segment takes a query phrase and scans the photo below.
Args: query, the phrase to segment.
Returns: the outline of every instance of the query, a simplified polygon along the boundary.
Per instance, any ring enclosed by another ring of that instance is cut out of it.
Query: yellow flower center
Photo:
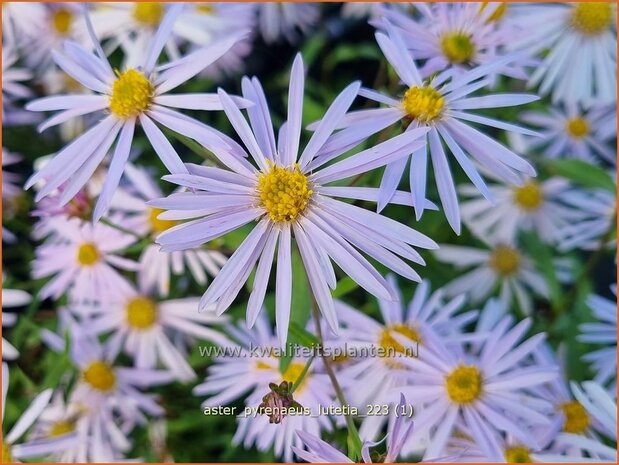
[[[479,399],[482,393],[482,375],[476,366],[466,366],[462,365],[455,369],[446,377],[445,382],[447,393],[452,402],[460,404],[467,404]]]
[[[309,203],[313,193],[307,177],[302,173],[297,165],[290,169],[280,167],[272,165],[267,173],[260,173],[258,177],[258,192],[261,204],[266,210],[270,218],[275,222],[293,222],[298,216],[304,212]]]
[[[65,36],[69,34],[73,19],[73,15],[71,11],[67,9],[63,8],[58,8],[52,15],[52,21],[54,29],[58,35]]]
[[[590,3],[577,3],[573,8],[571,21],[574,28],[583,34],[588,35],[596,35],[602,33],[611,25],[613,18],[613,14],[612,7],[610,2],[594,2]]]
[[[156,235],[161,233],[165,231],[178,224],[178,221],[174,220],[170,220],[160,219],[157,217],[165,210],[156,208],[150,208],[148,221],[151,227],[152,232]]]
[[[534,211],[539,209],[543,203],[544,199],[542,190],[538,183],[530,181],[521,186],[514,189],[513,198],[517,206],[526,211]]]
[[[563,431],[567,433],[581,434],[584,433],[590,424],[590,418],[585,408],[577,401],[572,401],[561,404],[559,408],[563,413],[565,417],[565,421],[563,427]]]
[[[135,2],[133,14],[134,19],[140,24],[149,27],[154,27],[159,25],[164,13],[164,4],[157,2]]]
[[[576,139],[580,139],[586,137],[589,132],[589,126],[587,122],[584,118],[580,117],[577,117],[570,119],[566,122],[565,129],[569,136]]]
[[[386,351],[394,351],[398,353],[405,353],[406,351],[405,347],[392,336],[393,332],[398,333],[418,343],[422,342],[419,332],[415,329],[404,324],[398,323],[390,326],[386,326],[381,332],[379,343],[381,347]]]
[[[295,384],[300,377],[305,367],[304,363],[295,362],[291,362],[288,366],[282,376],[284,380],[290,383]],[[302,388],[306,381],[307,377],[306,377],[297,388],[297,392]]]
[[[501,2],[500,4],[494,11],[487,19],[487,23],[496,22],[500,21],[505,15],[507,8],[507,2]],[[480,9],[480,13],[488,6],[490,2],[482,2]]]
[[[13,457],[12,456],[11,451],[8,444],[4,441],[2,443],[2,463],[13,463],[14,461]]]
[[[504,277],[514,274],[519,268],[521,259],[518,251],[511,247],[507,246],[499,246],[491,254],[489,262],[489,266],[498,274]]]
[[[532,463],[532,461],[528,447],[520,446],[514,446],[506,448],[505,453],[505,458],[506,462],[511,463]]]
[[[137,116],[147,110],[151,105],[154,93],[154,86],[143,73],[135,69],[130,69],[122,73],[117,73],[117,77],[112,86],[112,92],[109,98],[110,111],[119,118],[125,119]]]
[[[64,435],[75,431],[75,423],[71,421],[63,420],[57,422],[53,424],[48,433],[50,437],[55,437]]]
[[[470,35],[460,32],[445,34],[441,39],[441,49],[446,58],[453,64],[459,64],[467,62],[471,60],[475,53],[475,47],[471,39]]]
[[[439,118],[444,106],[444,98],[437,90],[429,86],[412,86],[405,93],[402,103],[405,110],[412,119],[425,123],[433,122]]]
[[[267,364],[267,363],[262,361],[258,361],[256,364],[256,368],[260,370],[268,370],[272,369],[271,365]]]
[[[108,363],[100,361],[96,361],[91,363],[83,373],[84,380],[94,388],[100,391],[109,391],[113,389],[116,383],[116,376],[112,368]]]
[[[140,330],[146,329],[152,326],[157,321],[157,307],[154,301],[148,298],[142,296],[138,296],[129,301],[126,307],[126,311],[127,323],[134,328]]]
[[[99,252],[97,248],[93,243],[88,242],[80,245],[78,249],[77,259],[79,264],[83,266],[91,266],[98,262],[100,258]]]
[[[195,6],[197,12],[203,14],[210,15],[214,13],[214,6],[209,3],[200,3]]]

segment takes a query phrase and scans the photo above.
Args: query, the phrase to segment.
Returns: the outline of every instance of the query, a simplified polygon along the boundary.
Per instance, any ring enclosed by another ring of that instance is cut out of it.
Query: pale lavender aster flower
[[[45,20],[46,12],[46,5],[39,2],[4,2],[2,9],[2,24],[3,44],[10,43],[18,46],[39,32]]]
[[[170,108],[217,110],[223,108],[216,94],[166,94],[192,77],[224,54],[245,34],[243,33],[225,38],[175,61],[156,67],[156,62],[178,15],[182,10],[182,5],[176,4],[170,8],[152,41],[140,67],[127,69],[115,75],[99,43],[89,27],[96,54],[91,53],[74,42],[65,42],[65,56],[53,50],[52,55],[59,66],[81,84],[95,92],[93,95],[67,95],[46,97],[32,102],[26,107],[33,111],[46,111],[63,110],[40,126],[40,131],[81,115],[104,112],[108,115],[63,149],[48,163],[28,180],[26,187],[30,187],[38,181],[45,179],[45,185],[37,194],[36,201],[48,195],[63,183],[69,181],[60,203],[67,203],[84,185],[117,140],[110,164],[108,175],[94,210],[93,217],[96,222],[105,213],[122,174],[130,153],[136,124],[140,123],[148,139],[170,173],[187,173],[186,167],[155,121],[171,130],[197,140],[207,147],[223,149],[229,148],[226,137],[209,127]],[[235,99],[236,104],[243,106],[249,103],[242,99]]]
[[[435,336],[429,335],[424,346],[423,356],[418,358],[403,358],[402,362],[410,367],[410,385],[396,388],[413,401],[413,407],[426,406],[415,418],[416,427],[413,435],[429,434],[429,442],[423,458],[436,458],[445,455],[445,448],[449,439],[456,428],[465,431],[490,460],[498,462],[505,459],[497,437],[501,432],[510,433],[529,447],[537,448],[537,439],[531,432],[530,427],[549,424],[547,414],[553,406],[526,390],[554,379],[558,372],[550,367],[534,365],[523,366],[523,362],[529,358],[533,350],[543,342],[545,334],[541,333],[522,341],[531,324],[531,320],[526,319],[511,328],[512,318],[504,317],[480,343],[479,355],[472,355],[452,345],[449,349]],[[409,346],[404,339],[399,338],[405,346]]]
[[[14,125],[31,124],[35,122],[37,118],[17,106],[16,101],[33,96],[32,91],[24,83],[32,78],[32,73],[27,69],[15,66],[19,58],[16,51],[14,44],[9,41],[3,42],[2,55],[2,112],[3,126]]]
[[[292,293],[291,248],[294,236],[316,301],[332,331],[337,331],[337,317],[329,289],[335,287],[337,281],[331,260],[368,292],[385,299],[397,298],[386,281],[359,251],[366,254],[407,278],[420,281],[418,274],[398,256],[423,264],[423,258],[411,247],[436,248],[432,240],[409,227],[356,206],[331,198],[338,197],[370,201],[378,200],[377,189],[327,186],[331,182],[345,179],[400,159],[423,144],[419,140],[428,130],[420,128],[325,167],[325,163],[344,152],[329,149],[330,136],[357,94],[359,83],[350,84],[335,100],[304,150],[299,149],[303,100],[304,76],[302,58],[298,55],[292,67],[287,122],[280,131],[277,146],[263,90],[257,79],[243,78],[243,96],[257,103],[248,110],[250,125],[223,89],[219,91],[226,114],[257,165],[257,170],[246,158],[233,157],[221,151],[214,152],[228,169],[189,165],[190,174],[168,175],[164,179],[195,190],[170,195],[166,198],[150,202],[151,206],[168,210],[157,218],[169,220],[193,219],[163,232],[157,239],[164,251],[181,250],[197,246],[254,221],[258,223],[215,278],[201,299],[200,310],[216,303],[216,313],[221,314],[229,307],[242,288],[257,262],[258,267],[247,309],[247,321],[251,327],[262,306],[277,245],[276,294],[276,320],[279,340],[283,346],[286,342]],[[411,205],[410,197],[398,191],[392,201]]]
[[[563,157],[570,158],[576,158],[590,162],[597,162],[599,158],[616,166],[617,155],[615,146],[610,141],[616,137],[616,124],[613,133],[607,134],[604,126],[609,117],[609,108],[614,114],[617,105],[609,105],[595,106],[588,110],[583,110],[577,105],[568,105],[563,107],[559,106],[549,108],[548,112],[535,111],[525,112],[520,115],[520,119],[526,123],[540,128],[540,137],[524,140],[528,150],[540,152],[544,157],[555,158]],[[604,137],[600,137],[600,132],[604,128]]]
[[[587,300],[587,304],[597,321],[579,325],[580,334],[577,339],[582,342],[604,346],[602,348],[586,354],[583,358],[596,373],[595,382],[604,385],[610,384],[609,388],[610,392],[616,392],[617,372],[617,302],[598,295],[590,295]],[[612,291],[616,298],[616,286],[612,286]]]
[[[320,17],[320,3],[296,2],[258,2],[253,4],[258,16],[257,22],[261,35],[265,42],[269,44],[284,39],[290,42],[296,42],[299,38],[299,34],[306,34],[318,21]]]
[[[616,5],[612,2],[576,2],[572,3],[560,2],[518,5],[518,20],[528,33],[510,42],[509,47],[514,50],[525,50],[533,54],[545,54],[541,63],[531,76],[529,83],[530,87],[539,86],[539,94],[546,95],[552,93],[552,102],[581,103],[586,107],[598,103],[611,104],[616,102],[616,67],[617,57],[616,40]]]
[[[28,293],[22,290],[14,289],[5,289],[3,286],[2,291],[2,308],[11,308],[20,307],[29,304],[33,298]],[[2,340],[2,356],[3,360],[13,360],[17,358],[19,354],[17,350],[3,337]],[[2,312],[2,326],[4,328],[13,326],[17,320],[17,315],[14,313]]]
[[[426,182],[428,166],[428,153],[432,164],[439,195],[449,223],[456,233],[460,232],[460,214],[456,192],[447,156],[443,146],[444,142],[460,167],[487,199],[492,200],[491,194],[471,158],[484,169],[503,181],[518,185],[523,184],[523,175],[535,176],[535,170],[527,161],[503,145],[466,123],[471,122],[516,133],[534,135],[533,131],[494,119],[468,113],[469,109],[498,108],[525,104],[537,100],[537,96],[524,94],[500,94],[477,97],[469,97],[472,93],[488,85],[490,74],[516,59],[514,56],[497,59],[454,77],[453,72],[448,70],[441,72],[428,82],[424,82],[412,57],[404,44],[399,32],[387,21],[388,35],[378,32],[376,36],[378,43],[386,57],[408,89],[397,99],[363,87],[358,94],[384,104],[386,108],[354,111],[349,113],[337,126],[345,129],[338,134],[340,145],[345,146],[361,140],[400,121],[409,127],[404,132],[424,127],[430,130],[426,136],[429,143],[410,153],[412,157],[402,157],[388,164],[382,179],[378,201],[379,211],[391,201],[404,172],[409,158],[411,192],[417,219],[421,218],[425,208]]]

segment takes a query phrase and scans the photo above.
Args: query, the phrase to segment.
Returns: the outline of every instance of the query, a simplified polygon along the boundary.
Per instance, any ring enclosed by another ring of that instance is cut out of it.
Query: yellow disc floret
[[[446,33],[441,39],[441,49],[445,57],[453,64],[458,64],[465,63],[471,60],[475,54],[475,47],[471,39],[471,36],[462,32]]]
[[[587,136],[589,132],[589,126],[587,122],[584,118],[580,117],[575,117],[567,120],[565,127],[567,134],[573,138],[577,139],[581,139]]]
[[[528,448],[523,446],[514,446],[506,448],[505,453],[505,459],[507,463],[532,463],[530,452]]]
[[[13,463],[14,461],[10,450],[10,446],[5,442],[7,441],[3,441],[2,444],[2,463]]]
[[[79,264],[83,266],[91,266],[99,261],[100,255],[98,250],[95,244],[88,242],[80,245],[78,249],[77,258]]]
[[[49,436],[52,437],[62,436],[66,434],[71,433],[75,430],[75,423],[71,421],[63,420],[54,423],[51,427],[48,433]]]
[[[302,173],[297,165],[289,169],[272,165],[267,173],[258,174],[258,186],[257,190],[261,204],[265,209],[270,218],[275,222],[281,223],[285,222],[287,223],[295,221],[298,216],[304,212],[310,201],[313,194],[307,176]]]
[[[513,198],[517,206],[524,210],[529,212],[538,210],[544,202],[543,192],[539,184],[533,181],[529,181],[523,185],[514,189]]]
[[[143,26],[152,27],[158,26],[164,14],[164,4],[157,2],[135,2],[133,13],[133,16],[136,21]]]
[[[444,98],[437,90],[429,86],[413,86],[406,91],[402,102],[404,108],[410,118],[417,120],[423,123],[428,123],[437,120],[440,116],[444,106]]]
[[[398,323],[393,325],[387,326],[382,330],[380,335],[379,344],[383,349],[400,353],[405,353],[406,350],[404,346],[394,338],[393,333],[394,332],[398,333],[418,343],[421,343],[421,338],[417,330],[405,324]]]
[[[208,3],[198,3],[195,8],[197,12],[203,14],[210,15],[214,13],[214,7],[212,4]]]
[[[150,328],[157,321],[157,306],[151,299],[141,296],[130,299],[126,307],[126,315],[127,323],[134,329],[142,330]]]
[[[149,215],[149,222],[152,231],[155,235],[161,233],[178,224],[178,221],[174,220],[159,219],[158,216],[165,211],[157,208],[150,208]]]
[[[463,404],[467,404],[479,399],[482,393],[482,376],[477,367],[462,365],[453,370],[445,379],[445,384],[448,396],[454,403]]]
[[[52,15],[52,21],[54,29],[58,35],[65,36],[69,34],[73,20],[73,15],[71,11],[65,8],[58,8]]]
[[[295,362],[291,362],[288,366],[282,376],[284,381],[287,381],[288,383],[295,384],[300,377],[304,370],[305,366],[303,363]],[[307,378],[305,378],[301,383],[297,389],[301,388]]]
[[[504,17],[507,10],[507,2],[501,2],[487,19],[486,22],[488,23],[500,21]],[[482,2],[479,12],[481,13],[491,2]]]
[[[571,20],[573,28],[585,35],[597,35],[605,31],[611,24],[614,17],[611,2],[592,2],[590,3],[576,3],[573,8]]]
[[[590,425],[590,418],[585,408],[578,401],[570,401],[560,405],[560,409],[563,413],[565,417],[565,421],[563,427],[563,431],[567,433],[580,434],[584,433]]]
[[[492,253],[489,260],[489,265],[498,275],[505,277],[510,276],[516,272],[519,269],[521,260],[519,252],[510,246],[497,246]]]
[[[84,380],[93,388],[100,391],[109,391],[113,389],[116,383],[116,376],[112,368],[108,363],[101,361],[95,361],[90,364],[83,373]]]
[[[117,77],[112,86],[112,92],[109,98],[110,111],[119,118],[125,119],[137,116],[148,109],[151,105],[154,94],[154,86],[143,73],[135,69],[130,69],[122,73],[117,73]]]

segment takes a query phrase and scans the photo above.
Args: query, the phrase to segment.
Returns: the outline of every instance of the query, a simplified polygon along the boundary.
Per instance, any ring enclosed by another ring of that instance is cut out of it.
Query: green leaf
[[[293,322],[290,325],[289,330],[289,334],[293,340],[301,346],[310,348],[318,346],[320,344],[320,340],[314,335],[309,332],[302,327]]]
[[[617,189],[616,184],[611,175],[602,168],[577,159],[561,159],[548,162],[548,168],[551,173],[564,177],[581,186],[589,188],[598,188],[607,190],[614,193]]]
[[[337,299],[342,297],[358,288],[358,284],[350,277],[345,277],[338,282],[336,289],[332,293],[333,298]]]
[[[290,322],[295,324],[302,328],[306,325],[309,319],[311,307],[312,297],[302,260],[296,247],[292,253],[292,292],[291,313]]]

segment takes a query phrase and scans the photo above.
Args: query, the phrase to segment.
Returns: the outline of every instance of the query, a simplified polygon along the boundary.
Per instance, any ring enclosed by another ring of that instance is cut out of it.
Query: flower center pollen
[[[116,376],[112,368],[108,363],[100,361],[92,362],[83,373],[84,380],[94,388],[100,391],[109,391],[114,388],[116,381]]]
[[[142,296],[133,298],[129,301],[126,307],[126,311],[127,323],[132,327],[139,330],[143,330],[152,326],[157,321],[157,306],[152,300]]]
[[[498,274],[504,277],[514,274],[519,269],[521,260],[519,252],[510,246],[498,246],[492,253],[489,260],[489,266]]]
[[[584,118],[577,117],[570,119],[566,122],[565,131],[573,138],[577,139],[581,139],[588,135],[589,131],[589,126],[587,122]]]
[[[504,17],[507,10],[507,2],[501,2],[500,4],[487,19],[486,23],[498,22]],[[490,2],[482,2],[479,12],[483,12]]]
[[[12,463],[14,462],[9,445],[4,441],[2,443],[2,463]]]
[[[446,58],[453,64],[459,64],[467,62],[471,60],[475,54],[475,47],[471,39],[470,35],[460,32],[445,34],[441,39],[441,49]]]
[[[117,73],[118,76],[114,82],[112,88],[112,92],[109,98],[110,110],[113,114],[122,119],[126,119],[137,116],[147,110],[151,105],[154,93],[154,86],[143,73],[135,69],[130,69],[122,73]]]
[[[535,182],[530,181],[520,187],[515,188],[513,196],[514,201],[521,209],[529,212],[538,210],[543,203],[544,199],[542,190],[539,185]]]
[[[75,423],[70,421],[63,420],[57,422],[53,424],[49,431],[49,436],[52,437],[62,436],[69,433],[73,432],[75,429]]]
[[[563,427],[563,431],[567,433],[580,434],[584,433],[590,424],[590,418],[585,408],[577,401],[570,401],[572,402],[567,402],[560,405],[560,409],[563,413],[565,417],[565,421]]]
[[[610,2],[594,2],[590,3],[578,3],[573,7],[572,18],[572,26],[581,33],[587,35],[597,35],[605,31],[611,25],[613,18],[613,14],[612,7]]]
[[[273,164],[268,172],[259,174],[258,179],[258,187],[257,189],[261,204],[266,210],[272,221],[279,223],[289,223],[295,221],[297,217],[305,211],[311,199],[313,192],[311,188],[307,177],[302,173],[297,164],[291,169],[275,166]]]
[[[209,3],[201,3],[196,5],[196,11],[201,14],[210,15],[214,13],[214,6]]]
[[[52,16],[52,21],[54,29],[59,36],[65,36],[69,34],[73,19],[73,15],[70,10],[64,8],[60,8],[55,11]]]
[[[159,219],[158,216],[166,210],[155,208],[150,208],[148,220],[152,230],[155,235],[159,234],[165,231],[178,224],[178,221],[172,220]]]
[[[133,14],[134,19],[139,23],[145,26],[152,27],[158,26],[164,14],[164,4],[157,2],[135,2]]]
[[[382,348],[386,351],[392,351],[403,354],[407,351],[405,347],[392,336],[393,332],[398,333],[418,343],[422,342],[419,332],[415,329],[404,324],[399,323],[385,327],[381,332],[379,343]]]
[[[427,123],[432,122],[438,119],[442,111],[444,104],[444,98],[437,90],[429,86],[413,86],[406,91],[402,102],[405,110],[412,119],[417,120],[423,123]]]
[[[507,463],[531,463],[532,461],[528,447],[520,446],[514,446],[506,448],[505,453],[505,458]]]
[[[98,262],[100,257],[99,252],[97,248],[93,243],[88,242],[80,245],[78,250],[77,259],[80,265],[85,266],[91,266]]]
[[[305,367],[304,363],[292,362],[288,366],[282,376],[283,380],[294,385],[300,377]],[[302,382],[300,386],[297,388],[297,392],[305,383],[306,378]]]
[[[462,404],[468,404],[480,398],[482,391],[482,377],[480,371],[474,366],[468,366],[462,365],[453,370],[445,379],[445,384],[449,398],[455,403]]]

